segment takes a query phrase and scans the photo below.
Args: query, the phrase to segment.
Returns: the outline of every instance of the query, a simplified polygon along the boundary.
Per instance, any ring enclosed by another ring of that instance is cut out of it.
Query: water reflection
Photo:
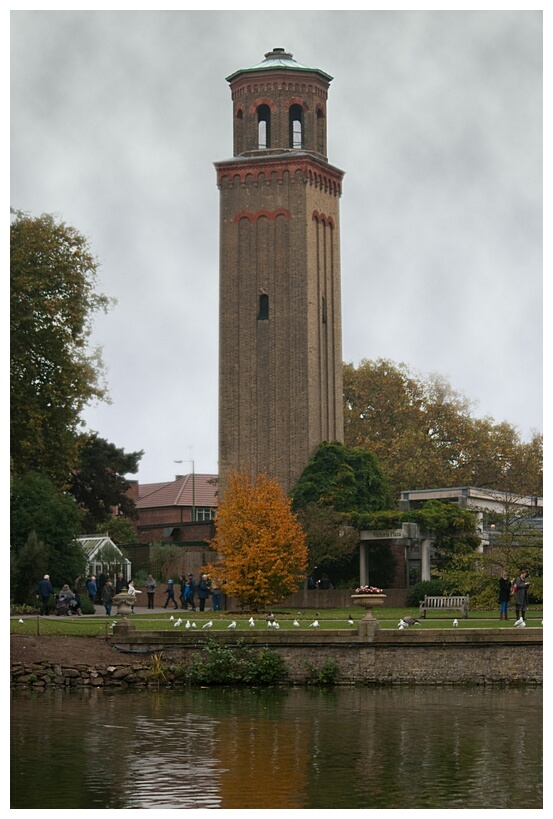
[[[223,808],[227,809],[376,808],[541,808],[542,689],[365,688],[303,689],[198,689],[182,691],[100,692],[94,690],[17,693],[12,696],[12,808]]]

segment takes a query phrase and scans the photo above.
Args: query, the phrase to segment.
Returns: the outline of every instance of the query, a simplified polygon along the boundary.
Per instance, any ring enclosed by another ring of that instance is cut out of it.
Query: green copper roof
[[[287,52],[282,48],[274,48],[272,51],[265,54],[265,59],[257,64],[247,68],[240,69],[227,77],[228,83],[241,74],[262,71],[280,69],[304,72],[316,72],[330,82],[334,78],[320,69],[306,66],[299,63],[293,59],[293,55]]]

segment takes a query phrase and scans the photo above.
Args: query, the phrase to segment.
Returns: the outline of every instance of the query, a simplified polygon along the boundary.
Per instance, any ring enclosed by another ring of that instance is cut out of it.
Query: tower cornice
[[[281,182],[286,174],[291,178],[295,178],[299,173],[303,181],[337,195],[341,197],[344,172],[321,159],[307,153],[303,154],[293,151],[268,156],[264,150],[263,156],[238,157],[214,163],[217,173],[217,184],[220,188],[225,179],[229,185],[237,179],[242,186],[246,184],[248,177],[257,185],[263,176],[263,181],[269,184],[273,175]]]

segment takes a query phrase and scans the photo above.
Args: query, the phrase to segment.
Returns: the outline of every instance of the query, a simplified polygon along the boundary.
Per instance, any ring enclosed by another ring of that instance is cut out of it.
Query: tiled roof
[[[137,510],[161,507],[209,507],[217,507],[217,475],[207,474],[181,475],[171,482],[139,485],[138,496],[136,503]]]

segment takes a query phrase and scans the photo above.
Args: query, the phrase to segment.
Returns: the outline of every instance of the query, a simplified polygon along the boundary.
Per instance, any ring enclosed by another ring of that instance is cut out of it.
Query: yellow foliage
[[[253,610],[279,602],[299,588],[307,569],[307,551],[305,533],[291,510],[291,500],[287,498],[278,482],[261,474],[251,483],[246,475],[236,473],[230,476],[224,498],[220,504],[215,522],[216,534],[210,545],[223,556],[222,562],[206,566],[207,573],[219,580],[226,594],[237,598]]]

